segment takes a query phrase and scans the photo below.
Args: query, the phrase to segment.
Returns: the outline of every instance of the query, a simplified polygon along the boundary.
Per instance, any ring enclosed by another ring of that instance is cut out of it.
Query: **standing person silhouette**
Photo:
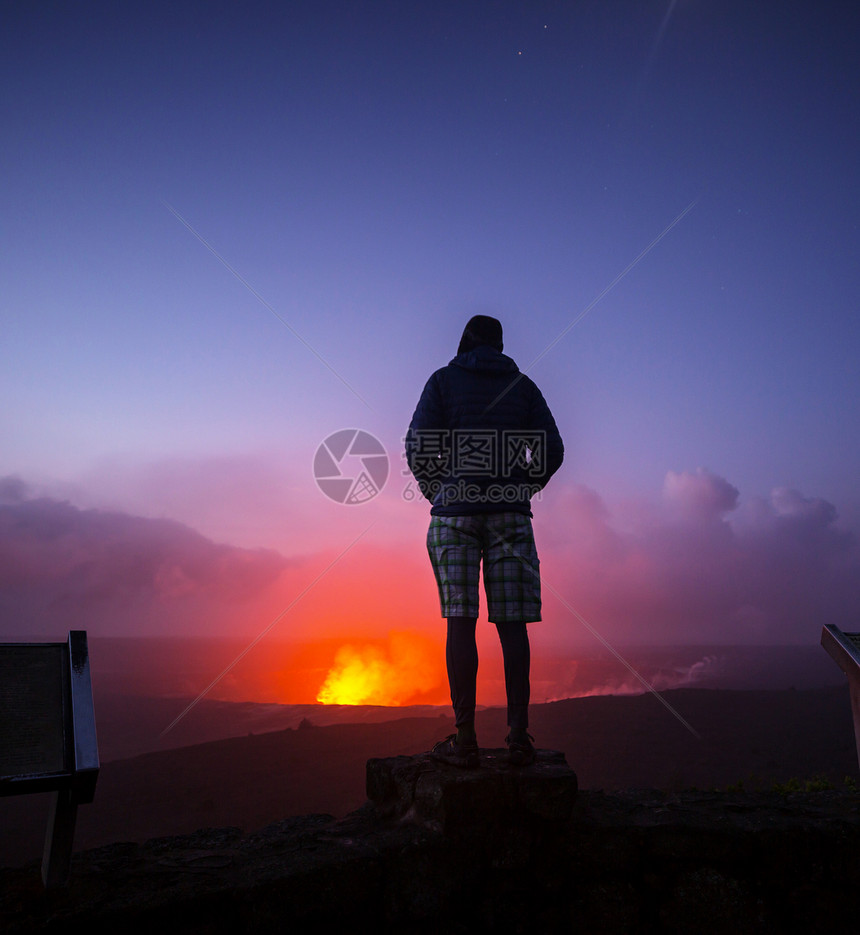
[[[506,740],[511,765],[529,765],[536,755],[527,729],[530,688],[530,649],[526,623],[541,620],[539,563],[532,530],[531,497],[540,491],[563,462],[564,448],[556,423],[538,387],[503,352],[502,324],[495,318],[478,314],[467,322],[454,360],[431,375],[422,392],[405,439],[406,459],[424,497],[432,503],[427,545],[438,588],[442,615],[447,619],[446,665],[457,733],[436,744],[432,752],[438,759],[471,769],[480,763],[475,721],[478,656],[476,640],[481,563],[490,623],[495,623],[503,651],[509,732]]]

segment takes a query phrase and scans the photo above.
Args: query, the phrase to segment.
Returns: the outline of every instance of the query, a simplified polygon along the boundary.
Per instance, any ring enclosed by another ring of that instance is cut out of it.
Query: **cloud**
[[[421,534],[405,545],[358,535],[371,522],[367,516],[321,498],[318,525],[325,509],[342,517],[343,528],[328,528],[328,542],[307,542],[305,551],[286,556],[278,550],[247,548],[219,543],[176,520],[138,516],[117,510],[82,508],[55,497],[29,496],[27,484],[7,478],[0,480],[0,586],[0,632],[10,637],[63,638],[68,628],[82,628],[95,635],[212,636],[249,641],[271,628],[272,638],[375,637],[403,627],[434,632],[439,628],[438,604]],[[302,533],[311,508],[301,501],[293,518],[288,514],[283,522],[294,532]]]
[[[382,519],[388,538],[396,525],[411,536],[420,506],[404,502],[400,496],[402,478],[392,477],[383,494],[367,506],[347,507],[328,498],[316,485],[312,472],[315,445],[304,451],[294,451],[286,455],[271,452],[242,455],[170,458],[140,463],[129,458],[113,458],[96,465],[74,483],[45,488],[42,492],[82,507],[119,511],[149,517],[171,517],[215,540],[247,548],[267,547],[287,556],[295,557],[341,549],[374,519]]]
[[[607,639],[624,642],[818,642],[822,625],[830,622],[846,628],[860,624],[860,552],[855,534],[839,526],[835,505],[790,489],[776,488],[769,497],[741,503],[739,491],[723,478],[700,469],[694,472],[668,473],[658,505],[611,510],[594,491],[579,488],[562,492],[536,520],[539,542],[542,524],[549,527],[543,561],[546,609],[553,618],[565,616],[565,607],[553,598],[554,590]],[[567,624],[571,636],[588,637],[585,627],[567,610]]]
[[[296,507],[313,500],[315,490],[310,468],[311,454],[307,455],[304,472],[279,456],[250,454],[200,457],[172,457],[142,463],[126,458],[113,457],[92,467],[77,484],[61,494],[79,505],[127,511],[138,515],[174,518],[214,539],[248,547],[264,544],[283,552],[291,546],[288,531],[300,526],[302,549],[319,545],[319,541],[309,544],[313,531],[310,523],[298,517]]]
[[[427,516],[416,517],[413,504],[382,512],[370,534],[358,536],[374,517],[328,503],[339,524],[328,529],[329,541],[286,557],[279,551],[220,544],[179,522],[107,510],[83,509],[58,499],[29,496],[25,482],[8,478],[0,481],[0,627],[7,634],[61,632],[76,626],[101,634],[206,635],[252,639],[276,621],[275,637],[297,639],[382,637],[392,630],[440,631],[439,606],[424,543]],[[550,644],[593,642],[594,637],[575,612],[612,645],[659,643],[818,643],[823,623],[860,628],[860,552],[855,534],[841,526],[835,505],[792,489],[777,488],[767,497],[742,498],[738,489],[719,475],[701,470],[667,473],[659,499],[608,504],[597,492],[582,485],[552,488],[535,505],[535,526],[544,585],[544,609],[541,636]],[[302,530],[310,507],[297,504],[297,522]]]
[[[664,500],[686,517],[699,520],[712,521],[735,509],[738,503],[739,491],[725,480],[699,467],[695,473],[669,471],[666,476],[663,488]]]
[[[5,499],[0,503],[0,625],[5,632],[47,633],[74,627],[109,633],[168,632],[210,619],[217,629],[238,606],[253,605],[276,583],[291,563],[275,551],[242,549],[213,542],[188,527],[171,520],[151,519],[111,511],[85,510],[48,497],[26,499],[26,487],[7,477],[0,484]]]
[[[0,504],[4,504],[19,503],[26,498],[28,491],[28,487],[26,483],[19,478],[12,476],[0,478]]]

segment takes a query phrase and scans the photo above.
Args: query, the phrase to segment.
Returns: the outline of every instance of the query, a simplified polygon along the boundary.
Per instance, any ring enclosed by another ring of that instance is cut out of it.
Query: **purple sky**
[[[428,374],[453,356],[465,319],[479,311],[502,319],[507,351],[544,391],[566,441],[567,460],[534,514],[546,577],[549,633],[573,632],[572,606],[608,637],[817,641],[822,622],[857,622],[860,347],[857,12],[851,4],[714,0],[634,2],[314,2],[278,4],[20,4],[4,12],[0,54],[3,132],[0,385],[0,493],[0,628],[7,632],[65,630],[68,619],[115,620],[133,605],[136,632],[207,631],[199,615],[217,606],[222,630],[237,626],[221,588],[254,604],[241,626],[253,635],[361,534],[361,544],[326,577],[327,593],[350,584],[339,606],[342,631],[381,631],[436,620],[437,609],[423,544],[428,509],[405,499],[399,443]],[[317,490],[310,470],[316,448],[330,433],[352,426],[376,435],[392,457],[392,473],[382,494],[362,507],[333,504]],[[180,522],[208,540],[190,542],[188,530],[124,525],[118,514]],[[312,600],[293,614],[297,634],[312,626]],[[200,592],[198,616],[168,602]],[[115,543],[125,543],[132,558],[118,572]],[[379,587],[391,592],[379,616]]]

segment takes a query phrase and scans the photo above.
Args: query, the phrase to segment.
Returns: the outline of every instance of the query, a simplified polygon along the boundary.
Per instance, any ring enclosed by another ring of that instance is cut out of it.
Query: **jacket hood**
[[[466,370],[477,371],[506,372],[518,373],[518,367],[513,359],[488,345],[479,345],[471,350],[458,355],[450,361],[450,365],[456,366]]]

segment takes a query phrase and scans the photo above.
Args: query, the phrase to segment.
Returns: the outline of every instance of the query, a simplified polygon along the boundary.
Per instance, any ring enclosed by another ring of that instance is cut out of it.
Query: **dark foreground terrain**
[[[468,935],[529,932],[616,935],[768,935],[799,932],[815,935],[854,935],[860,902],[856,885],[860,844],[858,793],[846,790],[799,793],[780,791],[602,792],[578,790],[577,777],[560,752],[539,749],[533,766],[510,768],[504,748],[482,748],[479,769],[465,770],[441,763],[428,754],[369,759],[366,765],[367,803],[342,819],[314,814],[284,819],[251,834],[230,827],[105,846],[76,854],[67,886],[44,891],[37,860],[21,868],[0,869],[0,929],[9,935],[38,935],[83,930],[93,935],[244,935],[278,935],[286,930],[325,935],[329,932]]]
[[[852,785],[858,767],[847,686],[835,689],[771,691],[674,690],[662,695],[675,714],[654,696],[596,696],[532,706],[532,731],[540,747],[563,751],[578,777],[580,790],[656,789],[666,791],[727,789],[771,790],[775,783],[814,784]],[[254,734],[103,762],[94,803],[80,808],[75,844],[78,850],[124,841],[141,842],[157,836],[194,833],[197,829],[232,826],[251,832],[288,817],[324,813],[339,818],[362,806],[366,799],[365,772],[368,758],[421,753],[453,729],[451,718],[437,715],[370,723],[312,725]],[[48,808],[47,797],[40,795],[0,800],[0,866],[19,866],[40,857]],[[480,711],[477,724],[481,746],[500,747],[506,732],[504,710],[495,708]],[[134,704],[129,701],[124,717],[134,720]],[[225,716],[223,706],[214,706],[211,715]],[[141,718],[149,708],[141,701]]]

